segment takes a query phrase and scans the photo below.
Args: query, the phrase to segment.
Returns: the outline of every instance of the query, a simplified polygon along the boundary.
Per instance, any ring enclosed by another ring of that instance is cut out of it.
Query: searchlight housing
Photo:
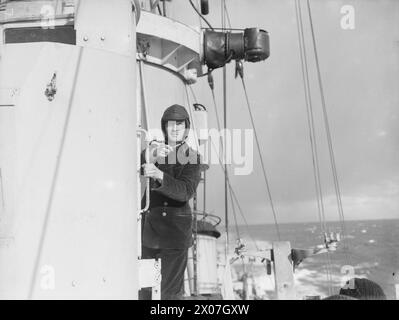
[[[232,32],[232,29],[228,30],[218,31],[207,29],[204,32],[204,61],[208,68],[212,70],[223,66],[232,60],[244,60],[250,62],[257,62],[262,61],[268,58],[270,54],[270,50],[269,35],[267,31],[257,28],[247,28],[239,32]]]

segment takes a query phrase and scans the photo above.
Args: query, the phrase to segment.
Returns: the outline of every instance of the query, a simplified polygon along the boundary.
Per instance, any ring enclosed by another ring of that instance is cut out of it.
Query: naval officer
[[[192,212],[188,201],[194,196],[201,177],[200,155],[187,145],[186,141],[190,127],[189,115],[183,106],[175,104],[166,109],[161,120],[161,127],[166,143],[152,143],[149,148],[150,158],[149,163],[145,163],[144,150],[141,158],[144,176],[150,178],[150,203],[149,210],[143,214],[142,247],[142,259],[161,258],[161,300],[175,300],[182,299],[184,291],[184,273],[187,265],[188,249],[193,244],[192,233]],[[148,292],[144,295],[142,289],[141,298],[148,299]],[[145,194],[141,205],[144,207],[145,199]]]

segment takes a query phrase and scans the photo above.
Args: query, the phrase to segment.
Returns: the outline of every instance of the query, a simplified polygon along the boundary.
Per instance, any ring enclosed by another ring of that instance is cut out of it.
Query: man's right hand
[[[172,147],[164,143],[154,141],[149,147],[149,159],[150,163],[155,163],[160,158],[166,158],[168,155],[173,149]]]

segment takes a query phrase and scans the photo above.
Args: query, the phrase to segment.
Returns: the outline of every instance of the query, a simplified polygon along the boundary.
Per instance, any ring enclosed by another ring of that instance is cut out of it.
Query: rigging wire
[[[193,4],[192,0],[189,0],[189,1],[191,5],[195,11],[204,22],[208,25],[210,29],[214,30],[214,29],[210,23],[208,21],[199,11],[196,7],[194,3]]]
[[[265,181],[268,195],[273,215],[274,223],[278,240],[281,240],[281,236],[277,219],[277,215],[274,206],[270,189],[270,187],[265,168],[262,155],[260,150],[260,146],[256,130],[254,123],[248,96],[246,87],[245,82],[243,78],[241,78],[247,103],[247,105],[251,119],[252,126],[254,131],[255,139],[256,141],[262,167],[263,174]],[[223,10],[224,14],[227,18],[228,24],[231,29],[231,22],[229,13],[226,5],[226,1],[222,0]],[[216,101],[215,99],[213,90],[212,89],[213,98],[216,106]],[[215,106],[215,111],[217,109]]]
[[[321,74],[316,41],[311,10],[310,4],[310,0],[307,0],[307,7],[310,24],[311,33],[316,66],[318,82],[320,91],[323,114],[328,145],[329,151],[330,160],[332,171],[335,191],[338,208],[339,218],[340,216],[341,229],[343,234],[344,250],[347,264],[350,264],[350,257],[348,251],[347,234],[345,224],[345,220],[338,177],[333,146],[332,139],[327,110],[324,91]]]
[[[236,233],[237,239],[241,239],[238,223],[237,219],[237,215],[234,204],[233,199],[232,192],[230,188],[229,189],[230,198],[232,210],[233,212],[233,216],[235,224]]]
[[[312,161],[316,195],[321,233],[327,232],[327,227],[325,221],[323,195],[321,187],[321,179],[319,165],[316,136],[315,132],[314,117],[310,87],[308,68],[306,48],[303,30],[303,25],[301,9],[299,1],[295,0],[295,1],[298,35],[298,39],[300,50],[300,56],[304,88],[306,108],[310,142],[312,154]]]
[[[321,234],[328,232],[325,219],[323,196],[321,185],[321,181],[318,156],[317,145],[313,113],[312,98],[310,88],[308,68],[307,57],[302,18],[301,5],[299,0],[295,0],[295,7],[297,24],[299,49],[300,53],[301,66],[305,97],[305,101],[307,114],[307,119],[309,131],[309,135],[312,154],[313,173],[315,182],[316,196],[317,201],[319,222],[320,222]],[[328,285],[329,296],[331,295],[332,287],[331,263],[328,251],[325,260],[325,269]]]
[[[226,177],[228,176],[227,157],[227,152],[226,148],[223,148],[224,152],[224,160],[225,182],[224,192],[225,208],[225,216],[226,238],[226,258],[227,256],[229,240],[229,231],[228,198],[228,185]],[[224,130],[224,141],[227,142],[227,135],[226,131],[227,123],[227,90],[226,69],[226,65],[223,65],[223,106],[224,126],[223,124]],[[222,30],[224,31],[226,27],[225,7],[224,4],[225,0],[221,0],[221,18]]]
[[[303,32],[303,28],[302,15],[300,7],[300,0],[295,0],[298,30],[298,37],[300,46],[301,62],[304,84],[306,105],[308,117],[309,135],[311,143],[316,193],[320,225],[321,231],[328,232],[328,228],[326,222],[321,183],[321,178],[318,158],[317,145],[315,130],[312,104],[306,55],[306,49]],[[339,216],[344,240],[346,241],[345,221],[340,192],[331,135],[325,103],[324,91],[322,85],[321,76],[313,25],[309,0],[307,0],[307,4],[310,23],[312,34],[313,46],[316,62],[319,86],[322,100],[323,112],[331,163],[338,206]],[[250,105],[244,78],[241,77],[251,121],[253,128],[266,184],[275,222],[277,232],[279,236],[278,225],[270,190],[265,168],[260,150],[259,143]],[[331,289],[332,277],[330,268],[331,266],[331,260],[330,253],[327,251],[327,276],[329,283],[329,294],[332,294]],[[224,12],[227,16],[230,27],[231,25],[225,1],[221,0],[224,8]],[[347,245],[346,247],[346,255],[347,253]]]
[[[203,28],[202,21],[203,21],[201,17],[202,16],[197,17],[199,18],[199,23],[201,30]],[[200,1],[202,0],[197,0],[197,7],[200,7]]]
[[[242,79],[242,84],[244,91],[247,107],[250,117],[252,126],[254,133],[255,140],[257,147],[261,164],[263,176],[264,178],[267,191],[267,193],[273,216],[275,228],[279,242],[281,240],[281,236],[278,223],[276,211],[274,205],[272,196],[270,188],[269,180],[267,175],[261,150],[257,132],[253,116],[246,86],[244,78],[242,76],[241,81]]]
[[[249,225],[246,219],[244,214],[237,197],[231,184],[231,182],[228,174],[226,177],[229,189],[231,190],[231,193],[235,201],[241,215],[246,226],[248,234],[251,239],[255,245],[258,251],[260,249],[259,248],[257,244],[253,239],[251,236],[250,230],[249,229]],[[214,91],[215,90],[211,89],[212,96],[215,112],[216,115],[218,113],[217,109],[217,105],[215,96]],[[220,159],[220,155],[218,154],[218,159],[222,170],[224,171],[222,160]],[[218,151],[212,139],[211,142],[216,152],[218,153]],[[220,133],[220,126],[218,123],[218,129]],[[218,116],[215,117],[218,118]]]
[[[248,235],[250,239],[258,251],[260,250],[260,249],[257,243],[253,238],[250,231],[249,225],[238,199],[236,194],[232,186],[229,176],[227,176],[227,182],[232,196],[236,204],[242,218],[246,227]],[[218,158],[221,169],[224,171],[222,160],[220,159],[220,155],[218,155]],[[213,141],[211,139],[211,143],[215,151],[217,152],[217,149]]]
[[[231,26],[232,26],[231,22],[230,17],[226,3],[226,1],[224,0],[223,3],[225,15],[227,19],[227,22],[229,26],[229,30],[231,30]]]
[[[234,213],[234,204],[236,205],[247,230],[248,235],[250,239],[254,245],[257,250],[259,251],[260,249],[257,243],[253,238],[250,231],[248,222],[246,218],[237,196],[231,183],[229,176],[227,176],[227,182],[230,192],[232,201],[233,211],[234,215],[236,215],[236,213]],[[218,157],[218,160],[220,167],[224,173],[223,163],[221,159],[221,155],[220,155],[218,150],[215,144],[212,139],[211,141],[212,147],[213,147]],[[217,105],[214,93],[211,90],[212,94],[213,104],[214,105],[215,113],[217,113]],[[197,102],[197,99],[194,90],[190,85],[189,87],[190,89],[195,101]],[[239,228],[238,222],[236,216],[235,218],[236,230],[239,230]],[[220,125],[218,125],[218,129],[220,132]],[[222,140],[219,142],[222,143]],[[239,231],[237,232],[240,233]]]
[[[253,238],[250,231],[248,222],[246,218],[237,196],[231,183],[229,176],[227,176],[227,179],[228,187],[230,191],[231,197],[234,201],[232,204],[234,209],[234,202],[237,207],[243,221],[247,230],[248,235],[250,239],[254,245],[257,250],[259,251],[260,249],[257,243]],[[224,173],[223,161],[222,163],[221,156],[212,139],[211,141],[212,147],[213,147],[218,157],[218,161],[221,169]],[[213,90],[211,90],[212,94],[213,103],[215,111],[218,114],[217,107],[216,99]],[[192,87],[190,85],[189,87],[195,100],[197,103],[197,99],[194,91]],[[236,230],[239,230],[239,226],[236,218],[235,216]],[[218,129],[220,132],[220,123],[218,123]],[[220,140],[220,144],[224,141]],[[217,116],[216,118],[218,118],[218,115]],[[235,215],[234,211],[233,212]]]
[[[250,114],[252,126],[254,130],[255,139],[257,144],[257,147],[259,154],[262,167],[263,174],[265,181],[267,189],[268,196],[272,210],[275,227],[278,239],[281,240],[281,237],[277,219],[277,215],[274,206],[271,193],[269,184],[265,168],[262,155],[261,154],[259,142],[257,136],[257,134],[253,119],[250,105],[246,88],[245,83],[243,77],[242,79],[241,77],[244,90],[248,108]],[[227,6],[226,5],[226,1],[222,0],[223,4],[224,11],[229,25],[229,28],[231,28],[231,22],[230,17]]]
[[[193,132],[193,136],[194,138],[197,151],[199,151],[200,150],[199,141],[197,134],[196,125],[193,115],[192,106],[187,88],[188,86],[189,85],[185,84],[185,90],[188,106],[190,116],[192,120]]]

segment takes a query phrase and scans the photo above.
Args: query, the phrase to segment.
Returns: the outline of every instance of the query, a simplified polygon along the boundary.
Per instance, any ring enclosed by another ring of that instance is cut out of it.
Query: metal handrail
[[[195,211],[195,213],[197,216],[201,216],[204,217],[200,220],[204,220],[210,217],[211,221],[209,221],[214,227],[218,226],[221,222],[222,219],[218,216],[216,216],[216,215],[201,211]],[[215,219],[216,221],[216,222],[214,221]]]
[[[150,179],[151,178],[147,177],[146,186],[146,203],[145,207],[140,210],[139,213],[140,214],[141,214],[148,210],[150,205]],[[137,129],[137,133],[139,136],[142,132],[143,133],[145,134],[146,148],[145,157],[146,163],[149,163],[149,147],[150,141],[148,133],[145,129]],[[140,168],[141,170],[141,165]]]

